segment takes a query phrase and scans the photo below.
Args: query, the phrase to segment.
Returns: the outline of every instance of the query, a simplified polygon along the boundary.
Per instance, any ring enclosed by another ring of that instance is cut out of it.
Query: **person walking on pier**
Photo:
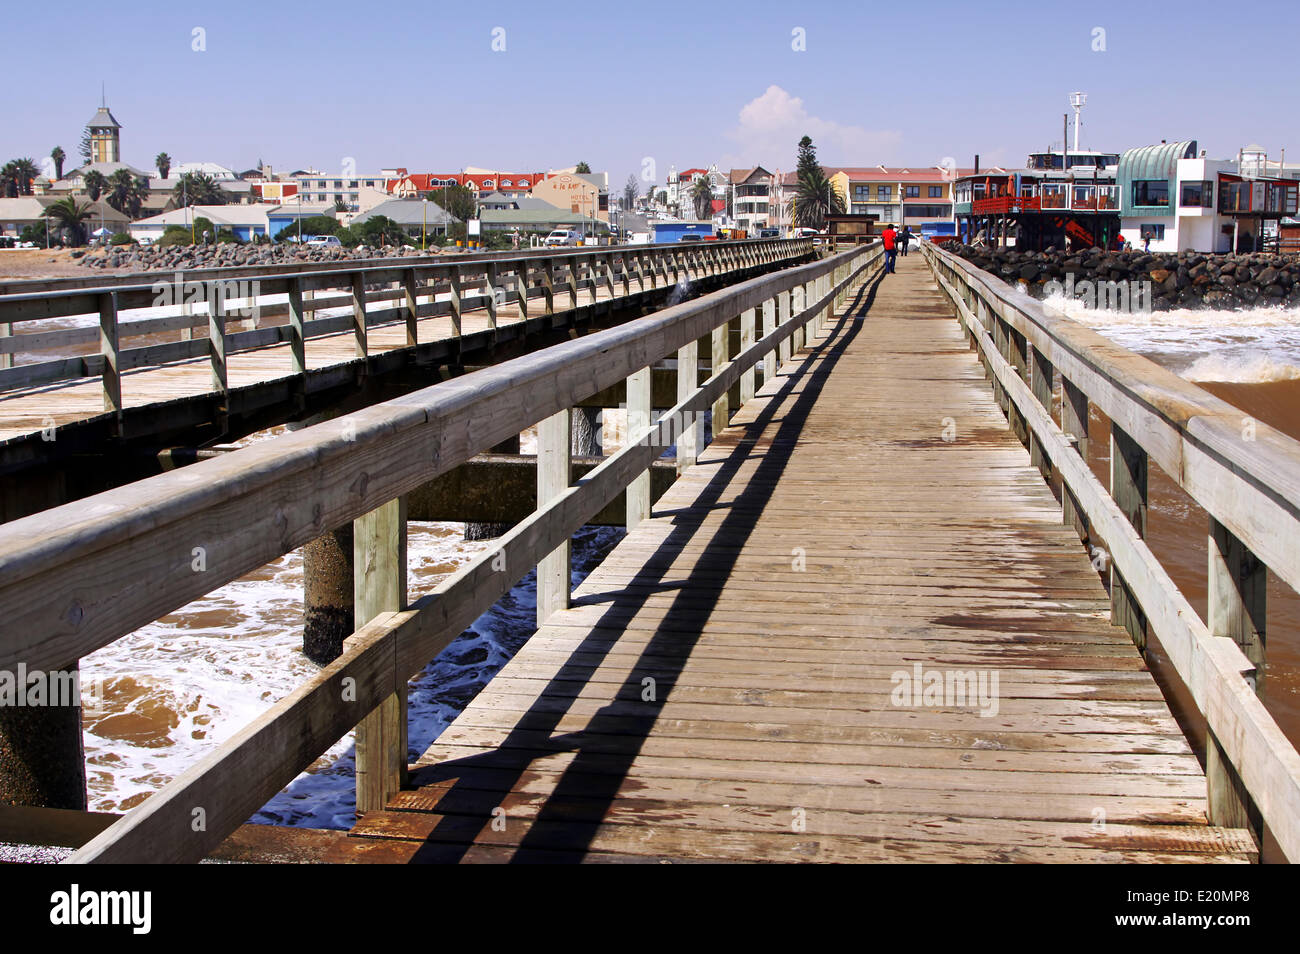
[[[908,254],[908,246],[911,237],[910,226],[904,225],[898,238],[899,249],[904,257]]]
[[[896,234],[892,224],[888,224],[882,235],[882,242],[884,250],[885,260],[885,273],[894,273],[895,269],[896,243]]]

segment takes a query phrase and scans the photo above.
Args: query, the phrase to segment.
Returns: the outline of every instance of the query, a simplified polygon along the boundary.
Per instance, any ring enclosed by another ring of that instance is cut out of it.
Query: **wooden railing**
[[[1264,668],[1265,582],[1269,570],[1293,589],[1300,589],[1300,444],[1194,385],[1047,308],[958,257],[925,243],[923,251],[979,352],[1002,407],[1046,479],[1060,481],[1063,519],[1088,540],[1102,539],[1108,551],[1113,622],[1127,629],[1140,649],[1153,632],[1207,723],[1206,757],[1209,815],[1212,824],[1258,830],[1262,818],[1288,860],[1300,860],[1300,756],[1259,700],[1254,687]],[[1209,514],[1208,626],[1200,618],[1146,544],[1148,464],[1154,462]],[[1087,465],[1089,405],[1094,403],[1111,421],[1111,485],[1108,493]],[[1054,379],[1059,375],[1062,394],[1059,426],[1052,416]]]
[[[649,514],[648,467],[675,441],[679,468],[690,467],[703,443],[703,410],[712,407],[715,422],[726,422],[732,385],[744,401],[755,393],[757,367],[770,379],[864,271],[877,267],[882,254],[878,243],[752,279],[639,319],[453,379],[364,410],[0,526],[0,669],[72,669],[81,657],[343,524],[353,523],[357,628],[338,659],[78,851],[75,861],[193,861],[201,859],[339,738],[356,726],[358,811],[382,807],[401,784],[406,764],[405,685],[455,637],[537,565],[539,620],[569,600],[568,541],[574,532],[626,488],[629,526]],[[428,595],[407,606],[404,495],[535,423],[538,427],[538,509]],[[629,442],[574,485],[568,485],[571,408],[582,399],[626,380]],[[676,358],[678,404],[651,426],[650,366]],[[710,354],[710,377],[697,387],[700,349]],[[732,326],[739,326],[740,351],[730,354]]]
[[[594,302],[599,288],[607,288],[611,296],[630,294],[633,281],[639,291],[677,281],[682,275],[719,275],[767,263],[791,261],[815,253],[810,239],[724,242],[703,246],[667,245],[626,246],[332,263],[324,265],[250,267],[139,274],[87,286],[84,280],[33,283],[38,290],[0,295],[0,392],[73,379],[101,377],[105,412],[121,411],[121,374],[127,370],[204,357],[211,362],[211,390],[227,391],[227,361],[231,354],[282,342],[291,344],[286,374],[305,375],[307,338],[353,330],[358,358],[369,354],[367,330],[376,326],[405,321],[407,346],[418,344],[418,319],[441,314],[450,315],[457,336],[463,311],[484,307],[494,329],[500,305],[517,304],[526,318],[531,300],[541,299],[540,314],[555,313],[557,293],[573,307],[584,289]],[[44,319],[97,316],[98,326],[13,334],[26,323]],[[251,310],[260,319],[288,319],[281,324],[232,332],[229,325]],[[183,340],[134,348],[123,346],[129,337],[179,332]],[[13,354],[36,350],[65,352],[55,359],[13,366]],[[188,312],[121,321],[118,314],[129,309],[177,310]],[[351,313],[329,317],[312,317],[327,309],[346,309]],[[69,356],[87,345],[98,345],[94,355]],[[202,310],[193,314],[189,298],[197,298]],[[286,301],[262,303],[273,295]]]

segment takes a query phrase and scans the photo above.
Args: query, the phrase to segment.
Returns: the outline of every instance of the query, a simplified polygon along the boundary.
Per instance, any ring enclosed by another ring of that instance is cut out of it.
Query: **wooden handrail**
[[[256,446],[223,456],[225,462],[243,456],[244,498],[256,498],[266,458],[331,452],[318,466],[338,474],[331,485],[373,481],[360,501],[339,512],[355,516],[404,491],[391,475],[366,469],[411,447],[421,451],[430,470],[440,470],[464,450],[428,461],[430,442],[418,433],[439,417],[456,432],[482,417],[508,427],[557,413],[605,381],[634,377],[654,362],[687,348],[743,312],[815,283],[821,293],[793,315],[783,306],[784,319],[724,364],[716,363],[706,383],[679,385],[680,401],[656,423],[631,434],[625,447],[537,510],[409,609],[378,615],[345,642],[343,655],[231,739],[83,847],[71,860],[79,862],[195,861],[202,858],[337,739],[390,696],[536,564],[640,476],[681,433],[675,422],[695,418],[773,352],[787,354],[790,340],[826,313],[862,272],[881,262],[879,242],[811,264],[760,277],[631,323],[508,362],[338,420],[355,428],[354,447],[342,451],[316,426],[317,436],[300,448],[290,434],[259,446],[281,445],[279,454],[249,454]],[[167,520],[201,520],[204,512],[221,504],[197,498]],[[70,569],[80,562],[65,541],[45,558]],[[210,468],[200,483],[228,483],[233,475]],[[497,431],[491,429],[460,448],[493,443]],[[291,470],[271,478],[284,494]],[[151,522],[139,528],[147,536],[165,527]],[[109,548],[124,551],[133,541],[119,538]],[[4,530],[0,526],[0,568],[5,564]],[[124,517],[116,511],[99,519],[113,523]],[[199,810],[205,822],[200,831],[192,823]],[[419,408],[425,421],[408,419]],[[524,392],[534,395],[531,403],[519,400]]]
[[[1063,519],[1096,532],[1110,549],[1114,622],[1126,624],[1141,648],[1148,627],[1157,637],[1207,723],[1207,777],[1211,823],[1247,828],[1256,809],[1289,860],[1300,860],[1300,756],[1253,692],[1257,665],[1262,663],[1262,646],[1252,643],[1247,621],[1263,615],[1262,576],[1243,555],[1256,557],[1294,588],[1300,576],[1300,444],[1264,424],[1253,422],[1246,440],[1242,412],[1183,379],[1062,316],[952,254],[926,243],[922,249],[977,347],[1013,422],[1026,425],[1031,450],[1061,474]],[[1202,621],[1143,540],[1145,529],[1145,468],[1148,455],[1208,513],[1222,548],[1211,546],[1209,626]],[[1096,403],[1112,422],[1112,489],[1109,494],[1093,474],[1077,445],[1087,440],[1088,401]],[[1051,419],[1053,371],[1063,378],[1063,428]],[[1135,484],[1126,475],[1131,467],[1142,476]]]
[[[613,289],[613,261],[619,261],[622,273],[645,256],[662,257],[673,255],[672,246],[616,246],[546,252],[510,253],[437,260],[382,260],[377,264],[342,267],[345,263],[329,263],[329,268],[286,270],[286,265],[152,274],[147,276],[126,276],[133,281],[0,296],[0,323],[11,331],[0,340],[0,352],[6,355],[29,349],[75,348],[100,340],[95,328],[73,328],[13,335],[13,324],[44,319],[99,314],[103,294],[114,293],[118,311],[153,307],[161,291],[180,284],[208,289],[204,301],[215,299],[212,289],[225,282],[246,282],[259,313],[270,317],[291,314],[287,302],[262,307],[257,300],[266,296],[334,289],[344,292],[327,298],[302,301],[306,313],[332,308],[355,307],[357,286],[393,285],[363,292],[364,303],[396,303],[367,321],[367,325],[403,320],[410,288],[420,297],[431,297],[462,285],[476,291],[481,284],[512,273],[516,275],[512,294],[525,306],[529,297],[544,297],[548,314],[554,309],[545,287],[531,287],[530,280],[538,270],[546,276],[558,258],[590,273],[590,278],[570,272],[571,300],[579,288],[588,288],[594,298],[598,281]],[[0,368],[0,391],[93,376],[105,370],[95,354]],[[814,250],[809,240],[770,240],[763,242],[727,242],[709,246],[707,261],[726,261],[729,268],[744,268],[740,257],[748,252],[772,260],[810,255]],[[204,341],[190,340],[123,350],[116,372],[201,356],[209,351]],[[118,337],[209,327],[207,314],[118,320]],[[230,353],[275,342],[265,334],[230,335]],[[455,311],[455,294],[450,302],[427,301],[417,307],[418,318]],[[307,337],[339,331],[334,318],[307,321],[304,330]],[[472,294],[463,304],[483,306],[489,296]],[[604,263],[603,276],[591,266]]]

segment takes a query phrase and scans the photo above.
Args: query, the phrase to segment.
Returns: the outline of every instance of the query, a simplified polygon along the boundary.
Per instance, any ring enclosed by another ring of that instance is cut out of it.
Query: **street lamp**
[[[422,197],[422,239],[421,250],[425,252],[426,248],[427,215],[428,197]]]

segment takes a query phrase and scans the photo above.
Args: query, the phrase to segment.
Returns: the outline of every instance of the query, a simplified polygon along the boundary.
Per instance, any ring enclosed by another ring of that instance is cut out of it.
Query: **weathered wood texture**
[[[387,811],[369,813],[329,857],[349,861],[574,860],[895,861],[1251,861],[1257,853],[1248,833],[1206,825],[1205,777],[1125,631],[1109,625],[1107,595],[1054,498],[1001,414],[980,369],[918,256],[875,289],[855,287],[823,331],[748,403],[642,521],[422,757]],[[903,700],[895,694],[917,677],[967,672],[986,681],[984,698]],[[857,315],[869,295],[876,303],[863,321]]]

